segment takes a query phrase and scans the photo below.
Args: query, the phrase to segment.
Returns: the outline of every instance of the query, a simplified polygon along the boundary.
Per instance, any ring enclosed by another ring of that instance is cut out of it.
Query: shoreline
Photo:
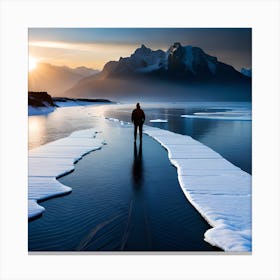
[[[96,106],[109,105],[113,105],[117,104],[116,102],[105,99],[100,99],[74,98],[65,98],[55,97],[51,99],[54,103],[54,106],[47,105],[43,106],[36,106],[28,105],[28,116],[32,116],[47,115],[53,112],[58,108],[68,107],[87,106]]]

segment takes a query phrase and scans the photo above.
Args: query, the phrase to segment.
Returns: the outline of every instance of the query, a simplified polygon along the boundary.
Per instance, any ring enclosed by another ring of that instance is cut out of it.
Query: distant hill
[[[119,100],[139,97],[152,100],[164,99],[173,100],[195,99],[238,100],[251,100],[251,78],[244,75],[229,65],[219,61],[216,57],[211,56],[207,54],[199,47],[187,46],[183,46],[178,42],[172,45],[167,51],[159,50],[152,50],[143,45],[139,48],[129,57],[122,57],[117,61],[111,61],[106,64],[101,72],[93,76],[87,77],[79,81],[71,88],[64,93],[64,96],[79,96],[101,98],[99,97],[108,98],[114,100]]]
[[[46,92],[28,92],[28,105],[34,107],[54,107],[56,106],[53,101],[52,97]]]
[[[62,93],[73,86],[80,80],[84,78],[98,73],[98,71],[84,67],[79,67],[74,69],[64,66],[56,66],[46,63],[39,63],[35,69],[29,72],[28,81],[28,91],[46,91],[53,96],[61,96],[61,92]]]
[[[83,77],[86,77],[94,75],[100,72],[101,71],[89,68],[82,66],[75,68],[70,68],[66,66],[63,66],[62,68],[69,72],[71,72],[75,74],[77,74]]]

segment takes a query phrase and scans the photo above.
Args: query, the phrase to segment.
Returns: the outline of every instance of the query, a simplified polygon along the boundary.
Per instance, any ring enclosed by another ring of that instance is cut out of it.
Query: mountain
[[[70,68],[66,66],[63,66],[63,68],[67,71],[71,72],[75,74],[77,74],[83,77],[86,77],[94,75],[100,72],[101,71],[89,68],[82,66],[75,68]]]
[[[129,57],[123,58],[121,57],[118,62],[110,62],[106,64],[102,72],[103,72],[107,78],[118,77],[128,77],[151,74],[169,79],[174,79],[188,81],[199,81],[199,82],[208,80],[225,81],[242,80],[244,77],[231,66],[217,60],[217,58],[206,54],[200,47],[184,46],[177,42],[172,45],[166,52],[159,50],[154,51],[143,45],[139,48]]]
[[[49,92],[53,96],[59,96],[65,91],[73,86],[80,80],[88,76],[96,74],[98,71],[84,67],[79,67],[74,69],[64,66],[56,66],[46,63],[39,63],[35,69],[29,72],[28,81],[28,91],[45,91]]]
[[[242,68],[241,71],[242,74],[248,77],[252,77],[252,70],[250,69]]]
[[[199,98],[203,96],[209,98],[213,97],[223,100],[250,100],[251,96],[251,79],[238,72],[231,66],[219,61],[216,57],[208,55],[200,47],[184,46],[177,42],[172,45],[167,51],[159,50],[152,50],[143,45],[139,48],[129,57],[122,57],[117,61],[111,61],[107,63],[99,74],[81,80],[74,86],[65,92],[65,95],[74,96],[89,96],[109,98],[114,100],[140,96],[150,99],[161,98],[183,99],[191,96],[195,99]]]
[[[136,49],[136,51],[129,57],[124,57],[126,58],[121,57],[118,62],[114,61],[109,62],[104,66],[103,73],[108,77],[114,77],[129,76],[135,74],[147,73],[158,70],[162,66],[162,64],[166,59],[166,54],[163,50],[152,51],[151,49],[147,48],[142,44],[141,48]]]

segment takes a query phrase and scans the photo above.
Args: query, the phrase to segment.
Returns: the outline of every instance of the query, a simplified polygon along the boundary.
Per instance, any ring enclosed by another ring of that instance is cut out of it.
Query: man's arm
[[[142,111],[143,113],[142,120],[143,118],[143,124],[145,121],[145,115],[144,111]]]
[[[134,109],[131,115],[131,119],[132,123],[134,122]]]

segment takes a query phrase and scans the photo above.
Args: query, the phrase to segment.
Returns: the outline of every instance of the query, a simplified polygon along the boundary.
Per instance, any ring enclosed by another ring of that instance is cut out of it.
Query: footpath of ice
[[[54,141],[33,149],[29,151],[29,161],[28,184],[28,218],[30,219],[42,214],[45,209],[42,206],[38,205],[38,202],[57,196],[71,192],[71,188],[62,184],[55,179],[74,170],[74,164],[86,154],[90,152],[101,148],[104,143],[99,137],[98,131],[92,129],[88,129],[74,132],[68,137]]]
[[[243,252],[247,252],[252,250],[251,243],[251,176],[226,160],[219,154],[208,147],[190,137],[153,127],[145,126],[143,132],[152,137],[167,149],[169,158],[172,164],[177,168],[179,183],[186,197],[212,227],[205,232],[205,241],[226,251]]]

